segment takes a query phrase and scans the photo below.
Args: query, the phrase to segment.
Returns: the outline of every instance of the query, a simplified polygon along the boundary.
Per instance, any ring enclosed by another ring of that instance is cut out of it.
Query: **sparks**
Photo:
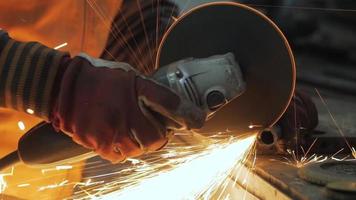
[[[92,180],[90,179],[86,180],[88,181],[83,182],[79,182],[74,184],[74,187],[81,186],[90,186],[98,184],[103,184],[104,182],[105,181],[92,182]]]
[[[5,191],[7,187],[7,183],[4,178],[4,177],[8,176],[12,176],[14,171],[14,170],[13,166],[10,173],[8,173],[0,174],[0,194],[1,194]]]
[[[247,127],[250,129],[258,128],[262,128],[264,126],[260,125],[251,124]]]
[[[34,114],[34,110],[33,110],[29,108],[25,110],[27,111],[26,112],[29,114],[33,115]]]
[[[209,149],[191,157],[185,158],[186,162],[179,164],[172,169],[167,171],[162,170],[149,178],[144,178],[135,185],[100,196],[98,199],[182,199],[195,199],[200,197],[207,191],[212,191],[212,188],[217,188],[226,179],[237,164],[244,158],[251,148],[255,140],[256,136],[252,136],[245,139],[230,142],[222,144],[211,145]]]
[[[73,169],[73,166],[72,165],[59,165],[61,166],[57,166],[53,168],[44,169],[40,170],[42,171],[42,174],[46,174],[44,173],[52,171],[68,170]]]
[[[18,126],[20,130],[24,131],[26,128],[26,127],[23,121],[18,121]]]
[[[46,190],[51,189],[62,187],[64,187],[68,182],[68,180],[65,180],[59,183],[54,184],[40,187],[39,186],[38,191],[42,191]]]
[[[64,47],[68,45],[68,43],[66,42],[64,43],[59,45],[53,48],[56,50],[57,50]]]
[[[27,187],[31,185],[28,183],[24,183],[26,184],[20,184],[16,186],[22,188],[23,187]]]
[[[140,199],[144,198],[153,199],[210,199],[217,195],[222,199],[227,198],[228,193],[223,193],[227,187],[227,183],[231,182],[233,174],[244,166],[253,148],[256,135],[250,136],[241,136],[245,139],[239,139],[227,134],[220,134],[218,138],[214,137],[195,136],[193,132],[191,135],[180,136],[171,142],[162,150],[134,159],[128,159],[126,163],[119,165],[113,169],[110,164],[103,161],[95,161],[86,163],[88,167],[87,170],[108,171],[105,173],[99,173],[89,177],[83,177],[84,182],[73,182],[65,180],[47,185],[42,185],[36,189],[41,192],[61,188],[76,188],[76,190],[68,199],[75,199],[79,200],[90,199]],[[49,176],[44,173],[51,171],[74,170],[83,167],[81,165],[62,165],[41,170],[44,176]],[[17,188],[26,188],[33,185],[31,181],[16,185]],[[6,183],[3,181],[1,185],[2,191],[7,187]]]
[[[62,166],[56,166],[56,170],[68,170],[73,168],[73,166],[69,165],[64,165]]]
[[[290,159],[286,157],[283,158],[287,160],[288,161],[284,163],[299,168],[301,168],[309,164],[313,163],[317,163],[324,162],[329,159],[329,157],[324,155],[321,155],[313,154],[309,156],[306,154],[305,154],[299,158],[298,157],[295,152],[294,150],[287,149],[287,153],[293,158],[291,159]]]

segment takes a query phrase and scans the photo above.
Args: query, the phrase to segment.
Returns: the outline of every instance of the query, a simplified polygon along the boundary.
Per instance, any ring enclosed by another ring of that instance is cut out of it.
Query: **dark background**
[[[343,153],[350,153],[344,139],[345,137],[352,147],[356,147],[356,0],[350,0],[243,0],[234,2],[244,3],[261,11],[271,18],[282,30],[289,41],[295,55],[297,67],[297,88],[306,92],[310,95],[317,106],[319,117],[319,124],[316,131],[310,139],[310,143],[316,138],[320,139],[315,143],[313,150],[319,153],[334,153],[342,148],[346,148]],[[183,12],[202,3],[212,2],[212,0],[175,0]],[[321,98],[317,93],[317,90],[321,94]]]

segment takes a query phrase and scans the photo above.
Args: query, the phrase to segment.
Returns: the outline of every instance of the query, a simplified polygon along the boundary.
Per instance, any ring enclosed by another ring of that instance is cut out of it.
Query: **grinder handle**
[[[50,123],[42,122],[34,127],[21,137],[18,144],[18,153],[21,160],[24,164],[29,165],[35,167],[42,167],[46,165],[58,165],[66,163],[71,163],[91,157],[96,155],[89,149],[87,149],[73,142],[71,138],[65,134],[61,132],[56,131]]]
[[[95,156],[96,154],[89,149],[87,149],[75,143],[69,136],[64,133],[60,131],[56,131],[51,124],[45,122],[41,122],[30,130],[24,135],[20,138],[18,145],[18,153],[21,160],[24,164],[34,167],[43,167],[47,165],[51,166],[56,165],[72,163]],[[168,87],[169,87],[169,83],[167,82],[164,75],[166,71],[165,69],[160,69],[153,77],[155,80]],[[157,113],[153,112],[153,113],[158,119],[163,121],[167,127],[177,127],[178,125],[172,121],[164,118]]]

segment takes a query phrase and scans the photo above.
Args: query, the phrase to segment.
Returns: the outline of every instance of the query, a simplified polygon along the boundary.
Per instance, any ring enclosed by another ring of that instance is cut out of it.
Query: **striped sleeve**
[[[61,61],[64,56],[68,56],[68,54],[66,53],[54,50],[36,42],[19,42],[12,39],[9,36],[6,32],[0,29],[0,107],[11,108],[20,111],[25,111],[32,110],[36,116],[48,120],[51,104],[57,80],[61,70]]]

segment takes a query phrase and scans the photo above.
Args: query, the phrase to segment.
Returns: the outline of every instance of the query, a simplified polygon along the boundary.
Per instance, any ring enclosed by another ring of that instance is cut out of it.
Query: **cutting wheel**
[[[258,131],[271,126],[279,119],[286,109],[294,92],[295,84],[295,65],[293,55],[289,45],[283,34],[274,23],[259,11],[241,4],[229,2],[215,2],[202,5],[191,10],[177,19],[164,36],[159,48],[155,66],[164,66],[175,61],[189,57],[202,58],[229,52],[234,52],[237,61],[240,65],[248,88],[245,93],[232,101],[216,113],[199,132],[222,132],[227,130],[242,134],[253,131]]]

